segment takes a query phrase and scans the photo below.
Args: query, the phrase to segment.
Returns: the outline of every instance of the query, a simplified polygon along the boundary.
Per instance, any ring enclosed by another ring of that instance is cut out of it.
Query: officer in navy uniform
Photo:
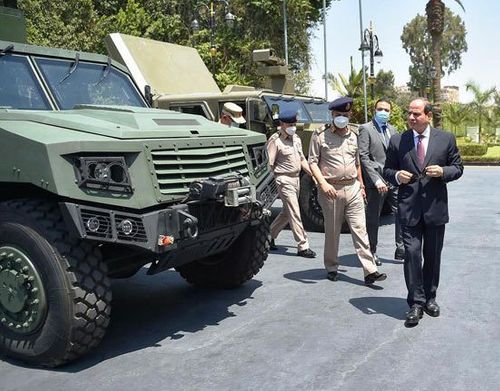
[[[353,100],[347,96],[332,101],[329,106],[333,119],[333,124],[328,124],[314,131],[310,144],[309,155],[309,164],[312,172],[318,184],[318,199],[324,215],[325,234],[324,262],[328,280],[336,281],[338,277],[338,250],[342,224],[345,218],[349,226],[357,255],[363,267],[365,284],[369,285],[386,279],[386,274],[379,273],[370,249],[365,219],[364,200],[365,195],[360,166],[357,137],[353,131],[354,127],[348,124],[352,111]]]
[[[301,220],[299,204],[300,174],[302,169],[309,175],[311,175],[308,163],[303,154],[301,140],[296,134],[297,108],[293,106],[280,110],[279,117],[280,125],[279,130],[270,137],[267,144],[267,149],[269,157],[269,163],[275,177],[279,195],[283,204],[282,210],[271,225],[271,250],[277,249],[274,240],[282,230],[289,224],[295,240],[298,244],[298,250],[297,255],[308,258],[314,258],[317,254],[310,249],[308,239]]]

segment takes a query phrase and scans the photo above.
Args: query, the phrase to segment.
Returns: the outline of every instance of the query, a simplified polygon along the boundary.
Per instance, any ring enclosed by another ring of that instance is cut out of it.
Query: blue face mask
[[[390,115],[390,113],[386,111],[382,110],[380,111],[376,111],[375,113],[375,117],[376,121],[382,124],[386,124],[388,122]]]

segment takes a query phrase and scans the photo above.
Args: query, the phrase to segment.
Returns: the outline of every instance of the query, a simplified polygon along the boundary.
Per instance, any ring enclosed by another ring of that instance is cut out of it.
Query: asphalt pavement
[[[500,310],[496,302],[500,291],[500,167],[466,167],[464,177],[449,185],[450,221],[446,228],[438,302],[441,306],[441,316],[433,319],[425,314],[418,327],[404,328],[404,315],[407,308],[402,263],[394,260],[394,224],[386,217],[380,231],[379,255],[384,265],[379,269],[388,274],[388,279],[372,288],[364,286],[362,270],[355,255],[350,235],[342,234],[340,248],[341,264],[339,281],[331,282],[325,278],[322,259],[324,234],[310,233],[311,248],[318,252],[318,258],[312,260],[297,257],[291,232],[285,230],[276,241],[280,249],[270,255],[260,273],[239,289],[218,291],[192,287],[173,271],[147,277],[144,269],[136,276],[113,283],[112,322],[101,345],[79,361],[55,370],[34,369],[9,361],[0,361],[0,390],[73,390],[369,390],[498,390],[500,382]]]

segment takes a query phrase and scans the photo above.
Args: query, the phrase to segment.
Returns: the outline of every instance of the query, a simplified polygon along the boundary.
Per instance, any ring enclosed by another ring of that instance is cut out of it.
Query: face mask
[[[293,136],[295,134],[296,130],[296,126],[293,126],[286,128],[285,131],[288,135]]]
[[[238,129],[239,125],[239,124],[233,121],[232,120],[229,126],[232,127],[237,127]]]
[[[388,122],[390,115],[390,113],[383,110],[381,111],[376,111],[375,113],[375,117],[376,121],[382,124],[386,124]]]
[[[334,123],[337,128],[341,129],[345,128],[348,124],[349,120],[349,118],[344,116],[336,116],[334,119]]]

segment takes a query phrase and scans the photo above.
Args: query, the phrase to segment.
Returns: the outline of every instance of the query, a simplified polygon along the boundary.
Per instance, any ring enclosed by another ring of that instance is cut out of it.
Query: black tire
[[[267,258],[270,242],[270,228],[269,219],[265,218],[263,222],[255,226],[249,226],[235,241],[228,250],[223,253],[210,256],[176,268],[183,278],[193,284],[207,287],[226,288],[234,288],[240,286],[258,273]]]
[[[44,299],[30,319],[36,318],[36,327],[28,332],[13,330],[12,324],[0,323],[0,351],[7,356],[35,365],[50,367],[62,365],[79,357],[99,344],[109,323],[111,294],[106,265],[101,261],[101,255],[97,246],[69,236],[57,204],[39,200],[17,200],[0,203],[0,248],[13,251],[26,256],[32,267],[30,278],[38,277],[40,290],[44,290]],[[22,314],[32,311],[33,302],[25,301],[23,310],[18,313],[9,312],[5,300],[0,302],[0,310],[5,318],[14,319]],[[13,264],[0,259],[4,272],[10,268],[10,274],[16,273]],[[22,286],[28,291],[33,288],[28,284]]]
[[[300,187],[299,204],[301,212],[301,217],[305,230],[311,232],[324,232],[324,219],[322,211],[317,198],[317,189],[311,177],[306,174],[302,174],[300,181]]]

